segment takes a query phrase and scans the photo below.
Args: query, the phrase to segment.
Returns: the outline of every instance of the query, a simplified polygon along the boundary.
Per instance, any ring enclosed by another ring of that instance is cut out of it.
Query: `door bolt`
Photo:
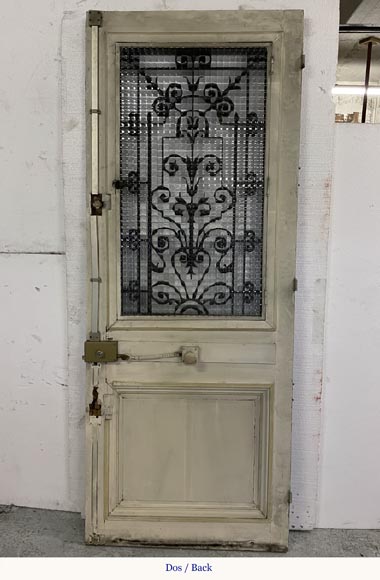
[[[89,406],[89,415],[92,416],[99,417],[101,414],[101,404],[98,399],[98,387],[94,387],[92,393],[93,399]]]

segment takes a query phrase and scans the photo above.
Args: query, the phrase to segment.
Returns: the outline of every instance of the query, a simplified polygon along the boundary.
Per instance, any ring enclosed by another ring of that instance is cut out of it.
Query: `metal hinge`
[[[274,71],[274,57],[272,56],[270,60],[270,67],[269,74],[272,75]]]
[[[302,54],[301,57],[301,67],[300,67],[302,71],[305,67],[305,54]]]
[[[97,216],[101,216],[104,209],[111,209],[111,198],[110,194],[91,194],[91,215]]]
[[[293,280],[293,292],[296,292],[298,289],[298,280],[299,279],[295,278]]]
[[[292,502],[292,492],[290,489],[288,492],[288,499],[287,499],[289,506]]]
[[[101,27],[103,22],[103,14],[101,11],[91,10],[93,11],[88,11],[88,24],[90,27],[95,26]]]

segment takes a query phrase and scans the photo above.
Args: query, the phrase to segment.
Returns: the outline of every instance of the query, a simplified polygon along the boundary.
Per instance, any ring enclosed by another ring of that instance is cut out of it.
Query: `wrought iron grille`
[[[164,315],[261,316],[263,292],[263,244],[267,70],[267,47],[239,48],[176,48],[122,47],[120,59],[120,146],[122,315]]]

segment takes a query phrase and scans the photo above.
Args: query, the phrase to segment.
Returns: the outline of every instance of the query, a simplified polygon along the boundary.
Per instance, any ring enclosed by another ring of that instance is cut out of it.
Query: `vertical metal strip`
[[[262,226],[262,232],[261,236],[262,242],[259,249],[260,253],[261,267],[261,278],[260,282],[261,292],[261,302],[260,309],[262,317],[266,317],[267,299],[268,294],[267,287],[267,272],[266,268],[267,258],[267,245],[268,241],[267,237],[268,215],[268,207],[269,185],[270,181],[269,172],[269,166],[267,161],[268,153],[267,148],[268,146],[269,126],[267,122],[268,111],[268,93],[269,95],[272,87],[268,87],[268,83],[272,83],[273,79],[272,76],[274,72],[274,58],[270,53],[270,59],[268,59],[268,50],[266,53],[267,61],[267,65],[264,70],[264,91],[263,114],[264,125],[263,138],[264,167],[263,180],[263,191],[261,220]]]
[[[245,134],[245,140],[244,145],[245,149],[244,166],[244,174],[245,188],[243,192],[243,218],[244,222],[243,231],[246,232],[247,228],[248,198],[248,184],[249,162],[249,141],[250,143],[247,121],[249,117],[250,91],[249,92],[250,84],[250,72],[248,64],[248,55],[247,53],[246,66],[247,73],[246,76],[245,105],[245,117],[246,121]],[[247,247],[246,240],[243,241],[243,256],[242,289],[246,287]],[[243,317],[245,314],[245,303],[243,298],[242,300],[241,310]]]
[[[99,80],[98,76],[99,64],[99,26],[92,26],[91,29],[91,148],[91,156],[92,160],[91,175],[91,194],[99,194],[99,116],[98,112],[99,108]],[[98,216],[91,216],[90,220],[91,250],[91,276],[92,280],[91,303],[91,333],[96,335],[99,331],[99,247]]]
[[[148,225],[147,238],[148,246],[147,250],[148,256],[148,268],[147,301],[147,314],[152,315],[152,246],[151,242],[152,236],[152,166],[153,162],[152,157],[152,115],[150,111],[147,115],[147,128],[148,132],[147,137],[148,167],[148,211]],[[139,286],[139,292],[141,292],[141,288]]]
[[[363,99],[362,112],[361,123],[366,123],[367,104],[368,96],[368,91],[370,76],[371,63],[372,51],[372,42],[370,41],[367,45],[367,57],[366,61],[365,84],[365,90]]]
[[[140,99],[140,68],[137,72],[137,121],[138,125],[137,144],[137,172],[138,176],[137,199],[137,229],[140,242],[138,248],[137,268],[138,292],[138,314],[141,314],[141,290],[143,286],[141,272],[141,228],[141,193],[140,189],[141,185],[141,133],[142,127],[141,122]]]
[[[237,269],[236,254],[236,218],[238,186],[238,145],[239,143],[238,138],[240,137],[239,130],[239,116],[236,112],[234,116],[233,135],[234,142],[233,163],[233,191],[232,222],[232,238],[233,242],[232,247],[232,276],[231,285],[232,289],[231,298],[231,315],[235,316],[235,305],[236,277],[235,273]],[[244,294],[243,296],[243,300],[242,304],[244,304]]]

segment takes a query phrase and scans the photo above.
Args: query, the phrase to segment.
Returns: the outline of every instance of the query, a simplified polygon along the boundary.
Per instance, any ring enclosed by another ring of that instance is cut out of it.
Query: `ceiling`
[[[339,52],[337,72],[337,84],[364,83],[367,53],[367,46],[359,44],[359,40],[371,36],[375,36],[380,39],[380,32],[366,33],[341,33],[339,41]],[[380,27],[380,0],[341,0],[341,23],[369,26],[375,26]],[[373,45],[372,52],[371,70],[370,81],[370,85],[380,85],[380,44]],[[348,20],[343,20],[349,16]]]
[[[364,83],[367,53],[367,46],[359,44],[359,40],[363,38],[368,37],[368,33],[362,34],[356,33],[352,34],[345,33],[340,35],[338,64],[337,71],[337,84]],[[380,85],[380,44],[373,45],[372,52],[370,80],[371,85]],[[380,34],[375,36],[380,38]]]
[[[380,26],[380,0],[341,0],[341,13],[347,12],[347,5],[353,7],[352,4],[357,5],[348,20],[348,23],[353,24]]]

